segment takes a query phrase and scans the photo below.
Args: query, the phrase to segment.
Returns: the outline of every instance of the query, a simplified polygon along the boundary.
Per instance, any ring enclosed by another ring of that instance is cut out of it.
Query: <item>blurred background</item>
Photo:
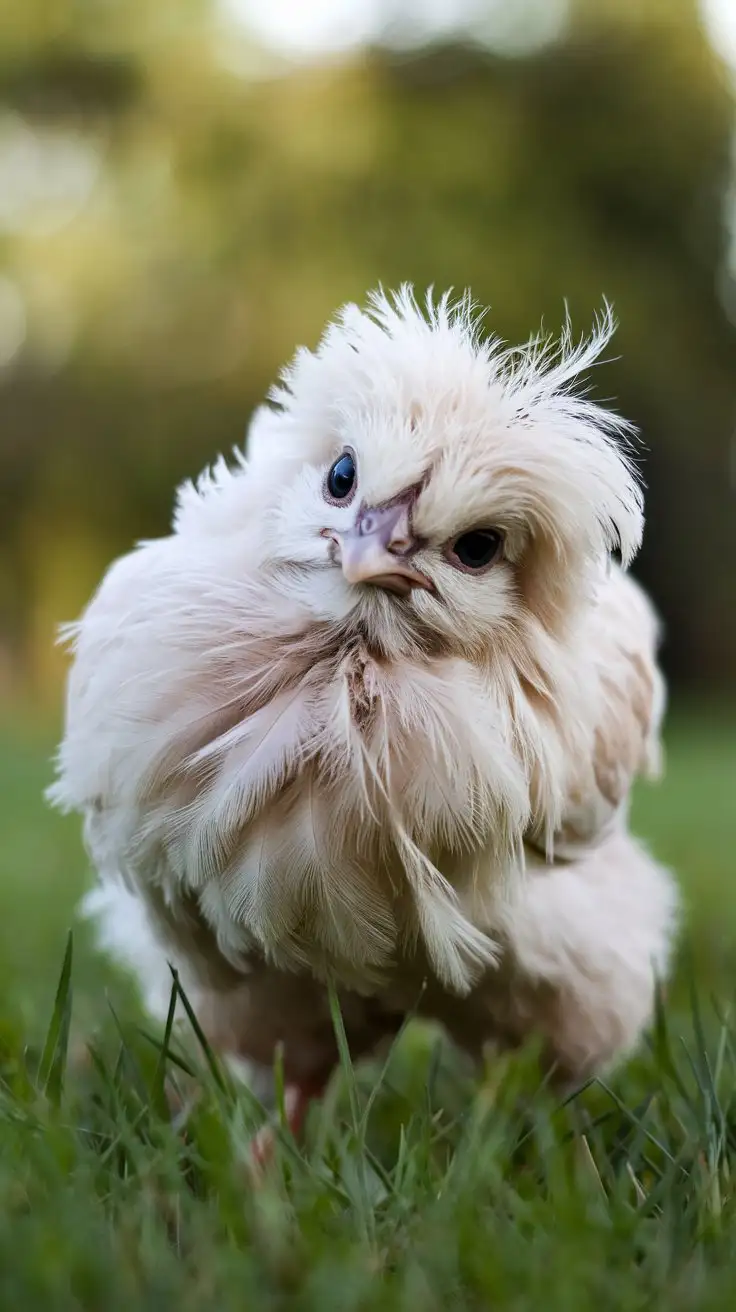
[[[736,666],[736,444],[736,0],[155,0],[0,0],[0,717],[0,950],[16,971],[26,969],[28,908],[53,944],[85,872],[76,826],[46,815],[40,795],[59,718],[63,660],[52,644],[57,623],[76,616],[108,561],[137,538],[166,531],[175,484],[242,440],[249,414],[297,343],[315,344],[327,315],[377,283],[466,288],[491,309],[488,327],[513,342],[561,325],[567,302],[576,334],[587,331],[605,295],[621,321],[612,362],[594,373],[595,395],[620,409],[641,427],[648,492],[647,542],[637,567],[666,620],[665,664],[674,689],[670,780],[641,811],[643,830],[697,892],[712,890],[699,939],[703,961],[736,925],[736,894],[726,895],[736,847],[733,695]]]

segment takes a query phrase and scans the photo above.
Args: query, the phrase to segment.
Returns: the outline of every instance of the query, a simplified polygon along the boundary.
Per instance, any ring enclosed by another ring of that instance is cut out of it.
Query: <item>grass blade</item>
[[[201,1027],[194,1011],[181,984],[178,973],[173,966],[169,966],[174,983],[174,994],[180,998],[189,1022],[201,1049],[211,1076],[219,1091],[230,1098],[232,1093],[218,1060]]]
[[[178,997],[176,983],[172,981],[170,997],[164,1033],[159,1049],[159,1054],[152,1081],[151,1093],[152,1103],[159,1116],[167,1119],[170,1114],[170,1110],[166,1092],[166,1076],[170,1053],[169,1053]]]
[[[73,933],[69,930],[52,1014],[39,1064],[39,1078],[44,1093],[53,1107],[58,1108],[62,1098],[67,1061],[72,1008]]]
[[[359,1203],[360,1224],[366,1241],[373,1245],[375,1237],[375,1220],[371,1203],[368,1182],[368,1164],[365,1151],[365,1125],[360,1109],[356,1077],[336,989],[331,985],[329,989],[329,1003],[340,1061],[346,1081],[352,1124],[356,1142],[356,1165]]]

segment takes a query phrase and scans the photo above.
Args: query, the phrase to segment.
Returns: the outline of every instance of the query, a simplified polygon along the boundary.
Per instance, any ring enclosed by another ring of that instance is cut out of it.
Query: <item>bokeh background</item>
[[[242,440],[249,414],[297,343],[313,344],[334,307],[379,283],[468,287],[491,310],[488,327],[514,342],[562,323],[567,303],[575,332],[586,332],[605,295],[621,321],[612,360],[592,377],[597,395],[640,425],[649,495],[646,543],[637,569],[666,620],[665,664],[673,688],[669,779],[637,803],[637,823],[662,856],[677,863],[693,910],[692,940],[702,968],[726,979],[736,961],[735,550],[736,300],[736,0],[218,0],[0,0],[0,951],[0,966],[24,1000],[57,968],[65,926],[86,873],[76,826],[47,813],[41,796],[60,713],[63,660],[53,643],[57,623],[76,616],[108,561],[137,538],[166,531],[175,484]]]

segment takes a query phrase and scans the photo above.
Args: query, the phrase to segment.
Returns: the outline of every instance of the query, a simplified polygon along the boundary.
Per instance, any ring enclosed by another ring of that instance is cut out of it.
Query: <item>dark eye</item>
[[[342,501],[349,497],[354,488],[356,479],[356,470],[354,458],[348,451],[341,455],[328,472],[326,484],[328,494],[334,501]]]
[[[492,529],[480,529],[467,532],[456,539],[449,549],[449,557],[452,562],[467,571],[478,571],[490,565],[500,553],[503,543],[502,533]]]

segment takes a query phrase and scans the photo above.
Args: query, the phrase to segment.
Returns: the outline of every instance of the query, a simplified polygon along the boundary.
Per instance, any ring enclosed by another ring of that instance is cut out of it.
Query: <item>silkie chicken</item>
[[[482,336],[472,302],[428,299],[423,309],[408,288],[342,309],[314,352],[301,348],[253,420],[245,455],[180,489],[171,535],[146,543],[113,564],[80,621],[67,630],[75,651],[53,801],[83,814],[85,841],[100,882],[84,903],[105,948],[136,973],[151,1012],[167,1014],[173,964],[212,1044],[243,1068],[264,1098],[277,1046],[282,1045],[289,1118],[295,1131],[338,1060],[326,986],[335,984],[352,1053],[368,1054],[414,1011],[440,1022],[458,1045],[477,1059],[486,1044],[516,1045],[535,1032],[558,1079],[581,1080],[632,1048],[651,1015],[656,977],[665,977],[677,920],[676,885],[628,833],[628,797],[636,774],[656,771],[665,691],[657,663],[658,624],[650,602],[624,570],[640,544],[644,512],[627,423],[581,394],[575,380],[593,364],[614,329],[607,309],[588,342],[534,340],[517,350]]]

